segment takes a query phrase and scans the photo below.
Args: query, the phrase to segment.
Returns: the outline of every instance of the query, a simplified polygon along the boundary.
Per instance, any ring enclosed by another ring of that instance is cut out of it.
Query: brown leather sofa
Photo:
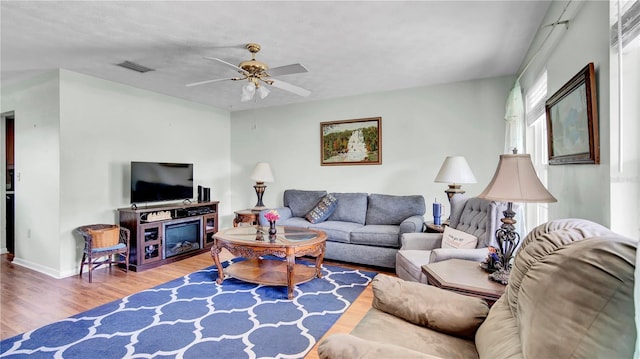
[[[505,293],[490,309],[482,299],[464,296],[434,287],[378,274],[373,283],[374,294],[373,307],[350,334],[335,334],[322,341],[318,348],[320,358],[552,358],[633,358],[636,339],[636,327],[634,321],[634,275],[637,241],[620,236],[595,223],[577,219],[554,220],[536,228],[527,235],[517,255]]]

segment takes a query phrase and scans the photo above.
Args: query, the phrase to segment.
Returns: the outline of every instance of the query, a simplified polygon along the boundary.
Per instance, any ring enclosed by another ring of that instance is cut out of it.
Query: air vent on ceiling
[[[154,71],[154,69],[149,68],[139,64],[129,61],[125,61],[116,65],[119,66],[141,73],[146,73],[144,72]]]

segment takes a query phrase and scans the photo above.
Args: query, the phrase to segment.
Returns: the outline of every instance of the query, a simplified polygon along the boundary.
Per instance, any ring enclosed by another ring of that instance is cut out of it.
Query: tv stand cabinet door
[[[149,223],[141,224],[139,228],[139,233],[137,241],[139,264],[145,264],[151,263],[164,259],[163,251],[163,238],[164,236],[162,222],[156,222],[154,223]]]
[[[204,239],[203,245],[205,249],[210,249],[213,244],[214,238],[213,240],[213,235],[217,232],[218,228],[218,223],[217,210],[215,213],[209,214],[203,216],[203,241]]]

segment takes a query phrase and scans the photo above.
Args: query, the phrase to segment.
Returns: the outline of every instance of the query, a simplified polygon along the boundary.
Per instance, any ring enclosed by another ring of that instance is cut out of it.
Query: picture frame
[[[550,165],[579,164],[600,164],[599,132],[594,63],[589,63],[545,102],[548,142],[548,156]]]
[[[382,156],[381,141],[381,117],[366,118],[326,122],[320,122],[320,144],[321,166],[327,166],[350,165],[380,165]]]

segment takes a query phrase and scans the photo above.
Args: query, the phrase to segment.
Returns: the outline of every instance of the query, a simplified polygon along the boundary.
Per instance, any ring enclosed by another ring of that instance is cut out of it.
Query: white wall
[[[3,89],[3,111],[15,110],[16,134],[16,171],[22,171],[22,180],[16,184],[16,214],[17,222],[16,245],[16,261],[56,277],[62,277],[77,273],[83,244],[72,235],[72,230],[81,225],[96,223],[117,223],[117,208],[129,206],[129,163],[134,160],[143,161],[194,162],[194,184],[212,188],[212,199],[221,201],[221,212],[230,212],[229,179],[230,135],[229,112],[130,87],[60,69],[48,84],[53,95],[42,95],[34,90]],[[46,141],[36,138],[31,127],[36,124],[39,132],[45,131],[37,121],[51,113]],[[22,106],[38,110],[35,114],[22,111]],[[27,238],[26,231],[32,230],[32,238]],[[34,175],[25,170],[34,166]]]
[[[392,194],[423,194],[429,207],[435,197],[448,208],[448,201],[444,192],[448,185],[433,181],[446,155],[465,155],[478,180],[478,184],[462,185],[469,195],[478,195],[491,179],[503,148],[504,134],[504,111],[507,95],[514,81],[514,77],[502,77],[365,95],[324,101],[232,113],[231,130],[232,194],[234,210],[253,207],[257,200],[249,176],[257,161],[270,162],[276,181],[268,184],[264,197],[265,205],[272,207],[282,205],[282,194],[285,189],[324,189],[337,192],[362,192]],[[382,116],[382,165],[320,166],[320,123],[323,122]],[[432,215],[428,208],[426,219]]]
[[[220,226],[230,226],[234,210],[252,207],[256,200],[249,175],[256,162],[262,160],[271,162],[277,181],[269,184],[265,197],[266,205],[281,204],[283,189],[294,188],[373,192],[393,194],[423,194],[429,204],[435,196],[446,205],[445,184],[432,183],[445,155],[465,155],[478,179],[478,184],[463,185],[470,195],[478,194],[490,180],[503,146],[504,130],[504,103],[514,78],[508,77],[473,81],[382,93],[304,104],[232,113],[200,105],[67,71],[61,69],[38,80],[3,89],[1,112],[16,110],[16,172],[23,175],[16,185],[16,262],[60,278],[77,272],[82,245],[71,233],[72,229],[83,224],[116,222],[116,208],[128,206],[128,163],[133,160],[194,162],[196,184],[212,187],[212,198],[221,201]],[[367,117],[382,116],[382,166],[320,166],[320,122]]]
[[[609,170],[610,166],[609,65],[609,33],[608,22],[609,4],[605,1],[580,1],[572,3],[562,20],[570,19],[569,28],[562,27],[555,30],[559,35],[554,35],[522,77],[521,82],[524,92],[530,87],[543,68],[547,68],[548,80],[547,94],[549,98],[589,62],[593,62],[596,70],[597,103],[598,107],[600,152],[601,163],[597,165],[557,165],[549,167],[548,182],[548,189],[559,201],[549,205],[549,219],[576,217],[591,220],[610,227],[610,181]],[[552,2],[543,24],[547,24],[555,22],[565,6],[566,2]],[[539,47],[540,39],[546,37],[549,31],[549,27],[543,27],[536,36],[526,58],[530,59]]]
[[[55,71],[24,82],[18,85],[2,89],[2,112],[15,111],[15,223],[15,262],[53,275],[58,273],[60,265],[58,236],[60,223],[60,199],[59,172],[60,166],[59,149],[59,73]]]

